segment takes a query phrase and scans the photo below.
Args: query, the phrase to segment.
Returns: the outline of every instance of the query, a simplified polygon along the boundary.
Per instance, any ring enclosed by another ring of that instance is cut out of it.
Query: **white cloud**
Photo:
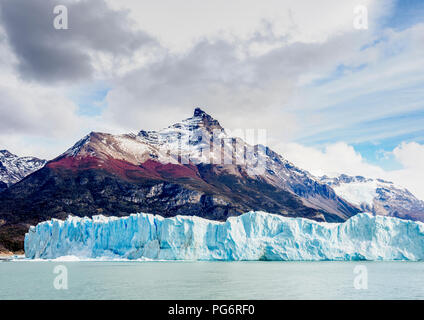
[[[424,145],[414,142],[401,144],[392,151],[396,159],[403,165],[403,169],[387,173],[394,181],[406,187],[420,199],[424,200]]]
[[[393,153],[397,160],[404,165],[405,168],[410,169],[424,169],[424,145],[414,142],[408,143],[403,143],[394,149]],[[419,170],[423,172],[424,170]]]
[[[276,150],[281,152],[286,158],[300,167],[305,169],[317,176],[327,175],[333,177],[337,176],[343,173],[350,175],[361,175],[375,178],[383,176],[384,172],[380,167],[367,163],[363,157],[351,146],[343,142],[339,142],[337,143],[328,145],[322,150],[317,148],[304,146],[296,143],[288,143],[290,144],[276,146]]]

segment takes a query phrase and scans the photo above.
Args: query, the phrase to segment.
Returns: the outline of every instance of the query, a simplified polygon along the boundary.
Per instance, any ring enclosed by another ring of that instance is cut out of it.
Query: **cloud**
[[[403,143],[394,149],[393,153],[395,157],[399,162],[403,164],[405,168],[410,169],[424,169],[424,146],[418,143],[414,142],[408,143]],[[424,170],[419,171],[424,172]]]
[[[202,106],[215,117],[223,122],[224,126],[231,128],[265,128],[277,139],[290,139],[299,127],[292,114],[286,112],[287,106],[295,93],[301,76],[310,72],[330,70],[354,52],[364,40],[365,35],[352,32],[348,35],[336,36],[323,43],[308,44],[304,43],[287,44],[281,39],[276,41],[282,46],[260,55],[250,54],[249,47],[262,39],[257,37],[247,41],[203,40],[186,52],[181,54],[168,53],[164,58],[134,70],[115,80],[107,96],[108,108],[105,112],[104,117],[132,130],[160,128],[191,114],[194,106]]]
[[[365,159],[351,146],[343,142],[339,142],[325,146],[323,149],[309,147],[295,143],[289,143],[278,146],[276,150],[281,152],[285,157],[300,167],[305,169],[317,176],[327,175],[333,177],[337,176],[343,173],[350,175],[361,175],[376,178],[383,176],[384,172],[380,167],[367,163]]]
[[[57,135],[61,133],[65,136],[78,122],[75,112],[75,106],[53,90],[48,90],[44,88],[19,86],[15,85],[4,85],[0,87],[0,95],[2,99],[0,106],[0,117],[2,121],[0,128],[0,134],[42,134]]]
[[[315,78],[300,87],[298,95],[292,103],[294,112],[303,118],[303,130],[297,137],[298,142],[306,144],[318,144],[340,140],[350,143],[359,143],[369,141],[378,141],[415,132],[422,130],[423,114],[422,116],[424,93],[420,88],[424,86],[424,59],[422,53],[424,48],[423,44],[424,24],[419,24],[401,31],[383,30],[374,38],[380,41],[372,41],[354,54],[349,55],[343,63],[337,66],[334,71]]]
[[[126,11],[110,9],[103,0],[60,1],[52,0],[0,0],[0,7],[0,102],[0,145],[20,155],[33,155],[45,158],[55,157],[91,130],[99,130],[116,132],[115,126],[95,116],[89,117],[80,114],[85,112],[74,102],[80,100],[71,94],[83,90],[88,95],[88,88],[95,87],[98,80],[107,77],[111,77],[134,59],[143,56],[143,52],[160,48],[155,40],[135,27],[130,20]],[[68,8],[69,30],[56,30],[53,26],[54,13],[53,8],[58,4],[65,4]]]
[[[125,11],[115,11],[110,9],[103,0],[60,1],[54,0],[1,0],[0,4],[1,22],[10,45],[18,59],[17,66],[21,77],[26,80],[35,80],[50,84],[60,81],[71,82],[91,78],[98,67],[112,67],[126,58],[133,56],[134,52],[145,46],[156,46],[155,40],[145,33],[134,29]],[[57,4],[65,4],[68,9],[69,30],[56,30],[53,26],[54,15],[53,10]]]
[[[414,142],[405,143],[405,142],[394,149],[393,153],[398,162],[403,165],[403,169],[387,173],[393,180],[406,187],[418,197],[424,201],[424,145]]]
[[[237,39],[246,40],[263,32],[267,33],[270,27],[275,36],[284,37],[291,43],[299,42],[306,43],[313,43],[322,42],[331,37],[338,34],[351,31],[354,17],[353,10],[358,4],[367,5],[369,12],[370,28],[376,28],[379,17],[389,10],[393,1],[358,0],[322,0],[318,1],[302,0],[267,0],[266,3],[255,0],[227,0],[202,1],[188,0],[184,1],[164,0],[155,1],[145,0],[107,0],[112,7],[129,9],[131,17],[139,22],[140,27],[152,34],[173,51],[182,52],[187,51],[202,38],[228,40]]]
[[[368,53],[360,52],[363,46],[375,40],[376,21],[387,12],[387,8],[378,5],[379,1],[366,1],[370,11],[371,31],[361,32],[352,28],[353,10],[357,1],[338,2],[328,1],[318,4],[290,1],[272,4],[273,12],[262,6],[244,2],[246,8],[255,22],[244,21],[237,11],[240,7],[232,4],[225,8],[236,18],[247,23],[230,36],[220,33],[220,24],[215,21],[209,28],[200,23],[192,32],[182,32],[186,40],[192,44],[168,52],[152,62],[131,70],[121,77],[115,78],[107,97],[108,106],[104,114],[105,119],[131,131],[160,128],[190,115],[194,106],[202,106],[228,128],[266,128],[273,141],[290,141],[306,134],[316,127],[307,114],[301,114],[302,105],[296,100],[306,79],[319,75],[329,74],[342,64],[357,66],[365,62],[360,57],[365,54],[369,61]],[[190,25],[202,17],[208,21],[217,18],[218,11],[201,11],[196,3],[190,3],[190,13],[180,8],[165,23],[168,36],[173,37],[180,28],[181,20]],[[123,1],[120,6],[134,9],[131,13],[151,33],[162,39],[166,35],[145,14],[159,9],[157,5],[139,1]],[[232,22],[226,19],[222,28],[231,29]],[[219,1],[214,3],[215,9],[226,5]],[[333,118],[330,124],[321,125],[333,126],[337,122]],[[154,15],[159,23],[164,16]],[[196,14],[200,14],[193,21],[189,18]],[[165,1],[173,9],[176,4]],[[202,38],[198,39],[197,32],[201,32]],[[331,10],[318,10],[331,7]],[[281,20],[289,23],[282,25]]]
[[[20,155],[33,155],[46,158],[51,158],[57,155],[88,131],[93,124],[91,119],[81,117],[77,115],[78,106],[66,97],[66,89],[59,87],[48,87],[35,83],[29,83],[8,72],[0,73],[0,148],[9,150]]]

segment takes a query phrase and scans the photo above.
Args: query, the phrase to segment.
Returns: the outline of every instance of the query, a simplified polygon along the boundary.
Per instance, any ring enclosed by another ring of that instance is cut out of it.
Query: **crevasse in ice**
[[[263,212],[249,212],[237,217],[231,217],[225,222],[217,222],[196,217],[182,216],[166,218],[156,215],[140,213],[121,218],[113,217],[96,216],[91,219],[71,217],[64,221],[54,219],[31,227],[25,238],[25,254],[27,258],[51,259],[71,255],[83,258],[118,257],[128,259],[144,258],[166,260],[363,260],[424,260],[424,223],[361,213],[340,224],[321,223],[301,218],[289,218]]]

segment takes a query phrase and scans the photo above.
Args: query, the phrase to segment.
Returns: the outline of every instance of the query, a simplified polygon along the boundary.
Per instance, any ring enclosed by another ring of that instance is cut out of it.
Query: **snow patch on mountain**
[[[64,256],[74,256],[85,258],[118,257],[129,259],[188,260],[371,260],[410,260],[415,261],[424,259],[424,224],[390,217],[374,216],[364,213],[359,214],[342,223],[321,223],[301,218],[288,218],[263,212],[250,212],[237,217],[231,217],[225,222],[218,222],[191,216],[179,216],[172,218],[164,218],[160,216],[140,213],[123,218],[96,216],[91,219],[71,217],[64,221],[54,219],[31,227],[25,238],[25,254],[28,259],[52,259]]]

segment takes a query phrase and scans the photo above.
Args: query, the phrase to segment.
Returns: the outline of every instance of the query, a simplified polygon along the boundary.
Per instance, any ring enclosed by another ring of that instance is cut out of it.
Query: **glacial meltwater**
[[[0,261],[0,299],[424,299],[424,262],[375,262],[357,261],[287,262],[254,261],[250,262],[203,262],[97,261],[66,262],[62,261]]]

